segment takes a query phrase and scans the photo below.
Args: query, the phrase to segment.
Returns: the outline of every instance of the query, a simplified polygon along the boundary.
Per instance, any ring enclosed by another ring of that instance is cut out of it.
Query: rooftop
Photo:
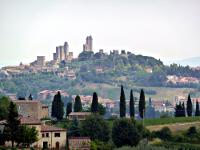
[[[30,117],[22,117],[20,118],[21,124],[28,125],[40,125],[41,123],[42,122],[38,119],[33,117],[28,116]]]
[[[66,131],[66,129],[60,128],[53,126],[45,125],[41,125],[41,132],[46,132],[59,131]]]
[[[68,115],[72,116],[75,115],[91,115],[91,113],[89,112],[72,112]]]

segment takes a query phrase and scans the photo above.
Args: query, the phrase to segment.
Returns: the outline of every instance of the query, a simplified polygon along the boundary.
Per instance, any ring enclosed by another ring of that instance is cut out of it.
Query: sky
[[[28,63],[35,60],[37,56],[46,56],[46,60],[52,60],[52,54],[56,51],[56,46],[63,45],[66,40],[69,44],[69,49],[77,56],[82,50],[82,46],[85,42],[85,37],[92,34],[94,51],[97,52],[100,48],[107,52],[114,49],[130,51],[136,54],[140,54],[159,58],[164,61],[175,60],[179,60],[187,58],[200,56],[200,0],[0,0],[0,66],[7,65],[16,65],[21,62]]]

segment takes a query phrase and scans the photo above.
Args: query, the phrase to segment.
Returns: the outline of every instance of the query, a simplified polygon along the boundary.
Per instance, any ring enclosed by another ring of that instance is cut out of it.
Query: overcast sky
[[[108,52],[113,49],[124,49],[133,53],[153,56],[162,60],[174,60],[200,56],[200,0],[0,0],[0,65],[9,64],[17,64],[21,61],[26,63],[35,60],[37,55],[44,55],[48,60],[52,59],[52,53],[55,52],[55,46],[62,45],[67,40],[69,44],[70,50],[74,52],[76,57],[82,50],[82,46],[87,35],[92,35],[93,41],[94,51],[98,51],[99,49],[103,49]]]

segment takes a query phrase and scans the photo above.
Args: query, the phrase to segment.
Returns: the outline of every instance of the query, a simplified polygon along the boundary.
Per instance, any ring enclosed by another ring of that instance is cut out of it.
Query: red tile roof
[[[22,117],[20,118],[21,124],[28,125],[40,125],[41,123],[42,122],[38,119],[33,117]]]
[[[41,132],[46,132],[59,131],[66,131],[66,129],[60,128],[53,126],[45,125],[41,125]]]
[[[72,112],[68,115],[70,116],[74,116],[75,114],[75,116],[84,115],[91,115],[91,112]]]
[[[69,139],[86,139],[90,140],[90,137],[70,137],[67,139],[71,140]]]

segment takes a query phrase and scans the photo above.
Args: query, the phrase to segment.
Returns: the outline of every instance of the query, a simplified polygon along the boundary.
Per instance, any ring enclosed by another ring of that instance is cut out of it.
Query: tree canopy
[[[87,118],[81,123],[81,135],[84,136],[88,136],[93,140],[98,140],[106,142],[109,141],[110,135],[109,137],[110,129],[108,124],[100,115],[96,114],[94,115],[92,115]]]
[[[125,118],[120,118],[122,119],[115,120],[113,124],[112,133],[112,139],[114,143],[117,147],[125,146],[137,146],[141,138],[141,137],[137,128],[135,124],[129,119]]]

